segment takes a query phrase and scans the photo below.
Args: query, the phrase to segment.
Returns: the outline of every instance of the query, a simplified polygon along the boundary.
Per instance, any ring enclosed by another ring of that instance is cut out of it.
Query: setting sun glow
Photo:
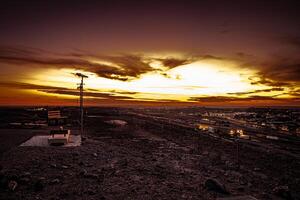
[[[191,63],[178,66],[171,69],[165,69],[158,61],[149,65],[158,70],[145,73],[132,80],[126,81],[117,80],[100,77],[92,72],[79,70],[75,70],[71,68],[53,69],[41,70],[30,75],[26,82],[32,84],[50,86],[71,89],[76,89],[78,78],[74,76],[74,73],[79,72],[87,74],[89,77],[86,81],[85,85],[86,91],[93,91],[130,98],[129,100],[134,99],[144,101],[155,100],[189,101],[193,101],[191,97],[220,96],[232,96],[231,94],[236,93],[247,92],[257,90],[267,89],[269,87],[262,85],[252,85],[249,78],[255,76],[256,71],[247,69],[240,70],[236,70],[237,64],[228,61],[200,60]],[[72,94],[63,94],[57,93],[56,96],[61,97],[77,98]],[[55,95],[48,91],[38,90],[39,95]],[[103,97],[94,97],[98,99]]]

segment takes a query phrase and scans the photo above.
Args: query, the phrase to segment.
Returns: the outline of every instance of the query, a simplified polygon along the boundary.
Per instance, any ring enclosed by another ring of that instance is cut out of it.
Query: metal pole
[[[83,77],[81,77],[80,90],[80,113],[81,117],[80,115],[81,119],[81,134],[83,137],[83,113],[84,115],[83,106]]]
[[[79,86],[80,92],[80,131],[81,136],[83,136],[84,130],[83,125],[84,127],[84,118],[83,120],[84,116],[83,103],[83,84],[84,86],[83,82],[84,78],[88,78],[89,77],[85,75],[80,73],[76,73],[75,75],[81,78],[81,81]]]

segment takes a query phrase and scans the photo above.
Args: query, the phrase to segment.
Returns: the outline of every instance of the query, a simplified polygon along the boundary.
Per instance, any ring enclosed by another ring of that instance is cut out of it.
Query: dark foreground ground
[[[38,130],[30,130],[0,129],[0,139],[1,152],[0,165],[1,169],[0,178],[0,199],[96,199],[212,199],[245,195],[250,195],[258,199],[300,199],[300,160],[299,155],[242,143],[240,145],[239,164],[237,161],[236,144],[213,138],[192,129],[173,124],[169,124],[133,115],[120,114],[119,112],[101,111],[88,118],[86,128],[87,138],[80,147],[49,147],[18,147],[17,145],[40,131]],[[128,124],[124,126],[110,125],[104,121],[112,119],[125,120]]]

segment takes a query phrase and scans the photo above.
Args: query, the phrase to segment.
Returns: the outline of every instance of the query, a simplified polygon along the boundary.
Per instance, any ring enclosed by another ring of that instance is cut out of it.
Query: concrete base
[[[44,147],[48,147],[51,145],[48,142],[48,140],[50,136],[48,135],[37,135],[39,136],[34,136],[25,142],[20,145],[21,146],[37,146]],[[80,146],[81,144],[81,136],[79,135],[71,135],[70,134],[68,143],[60,145],[63,147],[71,147]]]

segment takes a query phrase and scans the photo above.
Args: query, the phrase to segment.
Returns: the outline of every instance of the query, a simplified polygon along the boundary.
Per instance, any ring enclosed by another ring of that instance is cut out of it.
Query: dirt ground
[[[240,144],[239,161],[236,152],[236,145],[212,138],[181,127],[166,125],[162,127],[153,122],[143,120],[133,116],[105,116],[89,119],[86,128],[87,138],[80,147],[21,147],[15,146],[31,134],[17,134],[12,142],[8,144],[4,136],[0,141],[1,145],[9,145],[10,149],[4,147],[5,152],[0,159],[1,170],[0,177],[0,199],[54,199],[174,199],[214,199],[222,197],[232,197],[242,195],[250,195],[258,199],[300,199],[300,161],[298,157],[283,154],[267,149]],[[111,119],[125,120],[128,124],[124,126],[115,126],[105,122]]]

